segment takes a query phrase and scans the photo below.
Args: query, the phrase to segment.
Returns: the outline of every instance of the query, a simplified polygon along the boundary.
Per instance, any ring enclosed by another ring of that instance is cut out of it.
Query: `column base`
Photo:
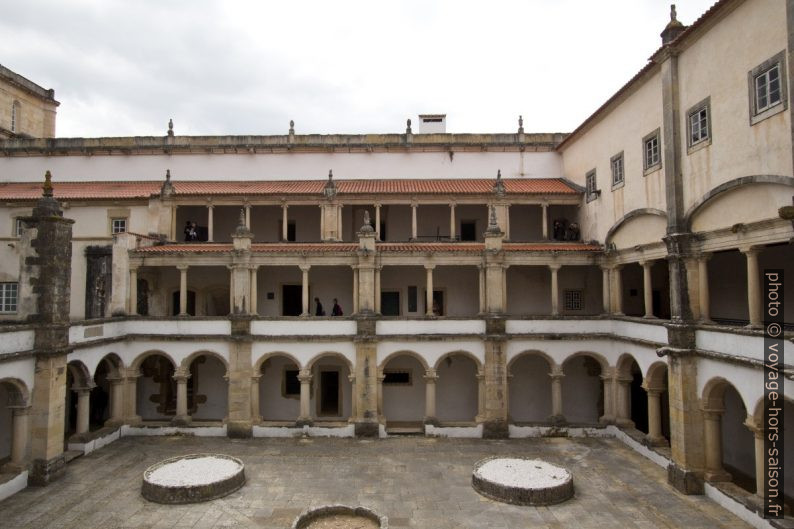
[[[29,485],[38,486],[45,486],[54,481],[60,478],[65,474],[66,466],[64,454],[62,453],[49,460],[38,459],[34,459],[31,464],[28,480]]]
[[[564,415],[559,414],[561,415],[555,415],[549,416],[547,420],[551,425],[556,426],[561,426],[566,424],[567,420],[564,416]]]
[[[609,425],[611,424],[615,424],[616,420],[617,419],[613,416],[608,416],[604,415],[604,416],[599,417],[598,422],[601,424]]]
[[[619,418],[615,420],[615,424],[620,427],[625,428],[634,428],[636,427],[635,422],[629,419]]]
[[[298,418],[295,423],[297,427],[312,426],[313,426],[313,420],[310,418]]]
[[[192,419],[188,414],[184,416],[177,416],[173,417],[171,421],[170,421],[173,426],[183,427],[190,426]]]
[[[642,439],[642,444],[649,447],[665,447],[670,445],[667,439],[663,437],[651,437],[647,435]]]
[[[659,319],[656,316],[651,314],[651,315],[646,314],[646,315],[643,316],[643,319]]]
[[[253,424],[249,421],[228,421],[226,425],[227,429],[227,438],[245,439],[253,437]]]
[[[482,438],[486,439],[504,439],[509,437],[509,427],[506,420],[491,420],[482,422],[483,430]]]
[[[354,433],[356,437],[379,437],[380,433],[379,427],[380,423],[376,421],[368,420],[360,420],[354,422]]]
[[[441,424],[440,423],[437,418],[433,417],[425,417],[423,424],[427,426],[432,426],[437,427]]]
[[[693,471],[684,469],[674,463],[668,464],[668,483],[681,493],[688,495],[700,495],[704,494],[704,482],[702,477],[697,473]]]
[[[143,422],[141,417],[137,415],[133,415],[135,416],[130,416],[125,418],[122,423],[131,426],[140,426]]]
[[[118,428],[125,424],[125,423],[123,419],[109,419],[104,423],[104,427],[114,428]]]
[[[709,482],[729,482],[732,480],[732,476],[727,472],[723,470],[717,471],[706,471],[704,474],[704,479]]]

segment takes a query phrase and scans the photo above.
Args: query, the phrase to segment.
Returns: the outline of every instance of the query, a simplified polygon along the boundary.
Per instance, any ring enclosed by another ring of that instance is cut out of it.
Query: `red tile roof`
[[[407,242],[403,243],[377,243],[377,249],[382,252],[480,252],[484,250],[484,244],[480,243],[443,243],[439,242],[423,243],[418,243]]]
[[[369,179],[365,180],[336,180],[339,195],[374,194],[491,194],[495,179]],[[301,181],[173,181],[176,196],[267,195],[322,195],[326,180],[305,180]],[[53,182],[54,196],[59,199],[141,199],[160,192],[161,182]],[[564,180],[555,178],[528,178],[524,179],[503,179],[507,194],[554,194],[575,195],[581,192]],[[0,183],[0,199],[11,200],[34,200],[41,196],[41,182],[10,183]]]
[[[592,244],[569,242],[561,242],[559,243],[507,243],[503,244],[503,250],[509,252],[532,251],[598,251],[602,250],[601,246]]]

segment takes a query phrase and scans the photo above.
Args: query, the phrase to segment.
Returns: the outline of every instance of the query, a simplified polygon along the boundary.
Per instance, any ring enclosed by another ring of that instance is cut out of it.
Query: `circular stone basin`
[[[217,454],[193,454],[164,460],[150,467],[144,472],[141,493],[149,501],[166,504],[179,504],[203,502],[225,496],[241,488],[245,482],[244,465],[239,459],[227,455]]]
[[[291,529],[388,529],[388,519],[384,516],[380,516],[372,510],[362,507],[353,507],[342,505],[329,505],[305,511],[293,522]]]
[[[552,505],[569,499],[574,495],[573,479],[570,472],[562,468],[538,459],[514,458],[497,458],[484,459],[476,464],[472,476],[472,487],[482,495],[495,500],[518,505]]]

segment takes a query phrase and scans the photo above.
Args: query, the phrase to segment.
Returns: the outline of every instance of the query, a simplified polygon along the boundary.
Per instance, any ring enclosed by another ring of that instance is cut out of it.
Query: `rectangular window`
[[[418,310],[418,290],[417,286],[408,286],[408,297],[407,301],[408,307],[408,313],[416,313]]]
[[[384,370],[384,376],[383,385],[392,385],[411,386],[412,384],[411,370]]]
[[[598,191],[596,187],[596,170],[592,170],[586,174],[586,199],[588,203],[598,197]]]
[[[710,104],[710,97],[708,97],[688,110],[687,115],[687,122],[688,153],[694,150],[710,144],[712,132],[711,127]]]
[[[7,282],[5,283],[0,283],[0,312],[5,313],[12,313],[17,311],[18,297],[18,283],[14,282]]]
[[[21,237],[23,229],[23,223],[21,219],[17,218],[16,220],[15,218],[15,228],[14,235],[17,237]]]
[[[461,222],[460,235],[460,241],[476,241],[476,221],[465,221],[465,220]]]
[[[785,110],[787,106],[787,90],[785,66],[785,53],[782,51],[777,54],[752,70],[748,74],[748,79],[750,95],[750,111],[751,125]]]
[[[113,218],[111,221],[111,233],[114,234],[119,233],[123,233],[127,231],[126,227],[127,227],[127,218]]]
[[[564,307],[566,311],[579,311],[583,310],[583,290],[564,290]]]
[[[755,78],[756,104],[756,108],[757,112],[761,112],[781,102],[780,76],[779,73],[779,64],[775,64],[773,67],[759,75]]]
[[[300,396],[300,382],[298,378],[299,370],[291,370],[289,369],[284,371],[284,384],[283,397],[291,397]]]
[[[658,129],[643,138],[643,159],[644,175],[661,168],[660,135],[660,130]]]
[[[622,186],[624,182],[624,162],[623,153],[621,152],[611,158],[612,185],[613,189]]]

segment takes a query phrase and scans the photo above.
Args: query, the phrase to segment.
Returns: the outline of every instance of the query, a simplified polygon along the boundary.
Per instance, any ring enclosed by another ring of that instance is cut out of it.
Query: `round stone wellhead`
[[[153,465],[144,472],[141,492],[144,498],[150,501],[163,504],[180,504],[204,502],[225,496],[241,488],[245,483],[244,464],[238,459],[224,454],[191,454],[167,459]]]
[[[571,498],[574,494],[573,478],[570,472],[560,467],[539,459],[522,458],[490,457],[476,463],[472,475],[472,486],[480,494],[494,500],[517,505],[550,505],[563,502]]]

